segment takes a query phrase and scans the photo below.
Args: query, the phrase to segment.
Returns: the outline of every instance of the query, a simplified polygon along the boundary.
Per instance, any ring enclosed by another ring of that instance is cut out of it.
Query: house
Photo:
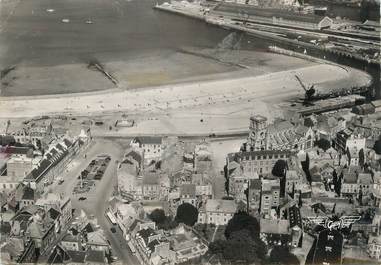
[[[19,207],[20,209],[27,206],[36,204],[35,203],[36,199],[35,191],[31,188],[27,186],[25,188],[24,186],[23,193],[21,199],[19,203]]]
[[[287,193],[291,193],[296,190],[299,189],[303,181],[303,176],[301,172],[296,170],[287,170],[286,173],[286,179],[285,190]]]
[[[126,239],[129,238],[129,231],[131,226],[136,219],[143,219],[144,215],[144,211],[140,204],[134,203],[127,204],[125,203],[117,203],[116,207],[115,205],[116,210],[115,215],[117,224],[122,231],[123,235]]]
[[[141,148],[144,152],[144,159],[147,163],[145,164],[148,164],[153,160],[157,161],[161,159],[161,157],[163,150],[164,146],[163,145],[163,141],[162,137],[136,137],[138,138],[134,138],[131,142],[131,146],[136,148]]]
[[[342,171],[343,173],[343,177],[341,190],[341,194],[344,196],[348,196],[357,195],[359,191],[359,188],[357,180],[358,180],[358,172],[356,168],[357,167],[348,167],[350,168],[346,168]]]
[[[361,191],[363,195],[368,195],[371,187],[372,187],[373,182],[372,175],[369,173],[359,173],[358,176],[358,186]]]
[[[154,172],[145,172],[142,181],[142,191],[143,199],[148,200],[155,200],[159,199],[161,195],[160,178],[159,174],[158,174]]]
[[[210,224],[221,225],[226,225],[236,212],[237,210],[237,205],[234,200],[211,199],[207,200],[206,204],[200,209],[198,219],[198,223]]]
[[[280,182],[279,178],[275,179],[262,179],[261,201],[260,210],[261,215],[265,218],[269,218],[272,214],[272,210],[277,208],[280,204]]]
[[[287,247],[290,245],[291,239],[289,223],[289,220],[277,219],[272,220],[266,219],[260,219],[260,236],[261,238],[267,245],[272,246],[278,245],[287,246]]]
[[[198,202],[197,204],[196,191],[196,185],[194,184],[184,184],[180,186],[180,204],[184,203],[188,203],[193,205],[193,206],[197,207]]]
[[[168,260],[170,253],[170,243],[165,239],[163,234],[161,230],[155,230],[149,226],[137,231],[133,241],[136,249],[136,255],[141,263],[146,264],[152,264],[153,259],[159,256],[159,260]]]
[[[107,264],[107,259],[104,251],[100,250],[94,250],[90,248],[86,251],[85,262],[87,264],[101,264],[99,265]]]
[[[381,237],[379,234],[378,236],[370,235],[368,241],[367,247],[367,251],[370,257],[378,261],[380,261],[381,259]]]
[[[295,205],[294,205],[288,208],[288,215],[289,225],[291,232],[291,246],[295,248],[298,247],[302,247],[303,231],[303,223],[301,213],[299,208]]]
[[[76,251],[82,251],[83,249],[82,238],[81,234],[77,233],[79,234],[73,235],[72,233],[68,232],[61,240],[61,244],[63,248],[64,247],[65,250]]]
[[[110,249],[110,247],[105,236],[104,237],[103,231],[99,229],[92,232],[87,233],[87,239],[86,246],[90,249],[94,251],[102,251],[108,253]]]
[[[180,224],[178,227],[171,231],[171,234],[167,238],[170,243],[170,249],[174,252],[175,256],[174,263],[179,264],[193,260],[202,256],[206,253],[208,249],[207,242],[205,242],[199,238],[194,233],[191,229],[183,224]]]
[[[118,191],[122,197],[127,200],[132,201],[142,197],[141,177],[139,175],[139,169],[137,165],[132,162],[128,160],[124,160],[123,162],[118,165],[117,172]]]
[[[262,181],[259,179],[255,179],[250,181],[249,190],[249,195],[248,195],[250,206],[251,208],[255,208],[259,209],[259,206],[261,199]]]
[[[29,225],[26,233],[29,235],[30,239],[34,241],[36,247],[42,255],[49,248],[56,238],[55,225],[49,218],[46,218],[46,212],[40,209],[33,215],[32,220],[33,220]]]

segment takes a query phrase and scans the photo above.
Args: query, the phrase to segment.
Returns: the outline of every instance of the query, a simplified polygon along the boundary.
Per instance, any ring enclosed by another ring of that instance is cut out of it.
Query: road
[[[54,183],[53,190],[54,192],[64,194],[71,197],[73,208],[83,210],[89,215],[94,215],[110,243],[114,254],[125,264],[133,265],[138,263],[136,258],[129,250],[128,246],[123,238],[121,230],[118,228],[116,233],[112,233],[109,229],[113,226],[104,215],[107,205],[108,200],[112,194],[114,186],[116,185],[116,175],[117,161],[120,160],[124,153],[124,145],[114,140],[96,139],[87,150],[85,159],[83,154],[72,162],[63,176],[64,182],[60,185]],[[111,160],[105,172],[103,177],[100,181],[96,181],[96,186],[91,189],[88,193],[72,195],[72,191],[77,182],[81,171],[84,170],[94,157],[101,154],[107,154],[111,156]],[[87,199],[83,201],[78,200],[79,197],[86,197]]]

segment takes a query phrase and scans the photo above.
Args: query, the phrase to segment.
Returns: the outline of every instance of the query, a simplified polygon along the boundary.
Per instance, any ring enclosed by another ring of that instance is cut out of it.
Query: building
[[[211,199],[207,200],[206,204],[200,209],[198,219],[198,223],[212,224],[219,225],[226,225],[236,212],[237,210],[237,206],[234,200]]]
[[[250,130],[248,142],[246,147],[246,151],[273,150],[306,150],[313,147],[313,144],[315,136],[314,131],[310,128],[303,126],[295,126],[288,121],[284,120],[276,120],[274,123],[267,125],[267,118],[259,115],[255,115],[250,118],[250,123],[249,130]]]
[[[180,186],[180,204],[184,203],[188,203],[193,205],[193,206],[197,207],[198,202],[196,196],[196,185],[194,184],[184,184]]]
[[[349,167],[351,168],[347,168],[342,171],[343,175],[342,185],[341,190],[341,194],[344,196],[350,196],[357,195],[359,191],[358,180],[358,171],[353,167]]]
[[[44,155],[43,159],[39,163],[24,179],[24,184],[31,187],[33,189],[39,194],[42,194],[44,190],[44,187],[52,183],[56,177],[60,175],[66,168],[66,166],[71,160],[73,156],[78,150],[79,146],[77,140],[73,142],[65,138],[58,143],[54,144]]]
[[[263,241],[269,246],[274,246],[279,245],[287,247],[291,246],[290,245],[291,239],[289,221],[287,220],[277,219],[273,220],[265,219],[260,219],[260,236]]]
[[[170,248],[175,254],[175,260],[173,260],[175,264],[181,264],[189,261],[194,260],[202,256],[206,253],[208,249],[207,242],[205,242],[196,236],[191,229],[183,224],[181,224],[171,232],[171,235],[167,237],[167,238],[170,243]]]
[[[256,151],[244,152],[232,153],[228,154],[227,159],[227,167],[230,168],[230,163],[235,162],[242,168],[242,173],[248,175],[246,176],[252,175],[254,179],[258,175],[271,174],[273,167],[278,160],[284,160],[288,163],[291,156],[291,152],[286,150],[265,150],[263,151]]]
[[[367,251],[370,257],[378,261],[381,261],[381,236],[374,236],[370,235],[368,240]]]
[[[160,176],[157,174],[152,172],[148,173],[149,172],[145,173],[142,179],[142,189],[143,199],[148,200],[155,200],[159,199],[161,195],[160,180]]]
[[[134,148],[141,148],[144,152],[144,160],[148,163],[153,160],[157,161],[161,159],[161,156],[163,152],[163,141],[162,137],[137,137],[131,141],[131,146]]]
[[[7,176],[19,179],[23,179],[24,178],[29,174],[33,167],[32,158],[24,156],[17,155],[13,155],[7,162]]]
[[[277,208],[280,204],[280,181],[277,177],[277,179],[262,179],[261,201],[260,208],[260,212],[263,217],[267,219],[269,219],[272,215],[272,210]]]
[[[250,21],[263,23],[267,24],[274,25],[299,29],[318,30],[326,29],[331,27],[334,21],[328,17],[322,17],[315,15],[298,13],[294,11],[282,8],[261,8],[263,7],[244,5],[238,6],[233,3],[225,3],[212,10],[212,13],[216,15],[233,15],[231,10],[234,9],[235,14],[244,14],[248,17],[244,20],[251,22]],[[242,17],[237,16],[236,20],[240,19],[244,19]]]

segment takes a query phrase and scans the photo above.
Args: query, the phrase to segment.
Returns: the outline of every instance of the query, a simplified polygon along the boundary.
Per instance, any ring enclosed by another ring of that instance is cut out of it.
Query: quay
[[[351,37],[338,35],[335,31],[318,31],[319,27],[325,27],[327,18],[323,18],[321,22],[317,22],[317,25],[312,27],[308,26],[303,28],[304,25],[308,25],[308,22],[293,25],[279,18],[275,24],[261,22],[248,17],[244,18],[244,15],[240,14],[233,16],[232,13],[228,14],[224,12],[215,11],[207,7],[182,1],[180,2],[165,3],[161,5],[157,5],[153,8],[163,11],[185,16],[196,19],[202,20],[209,24],[215,25],[230,30],[243,32],[269,41],[275,45],[281,46],[284,48],[293,49],[298,48],[298,51],[310,54],[323,54],[323,58],[336,57],[340,57],[346,60],[354,60],[363,64],[379,67],[381,62],[376,58],[371,58],[346,50],[345,47],[349,47],[353,45],[343,44],[332,47],[328,47],[311,42],[302,41],[298,38],[291,38],[286,35],[289,33],[297,34],[300,36],[305,36],[326,39],[328,40],[333,38],[338,41],[356,43],[357,46],[364,45],[372,45],[379,49],[379,44],[372,40],[364,41],[362,36]],[[281,20],[282,24],[277,23]]]

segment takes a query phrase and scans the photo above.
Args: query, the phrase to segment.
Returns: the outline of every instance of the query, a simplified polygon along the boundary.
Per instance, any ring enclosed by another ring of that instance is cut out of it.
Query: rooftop
[[[208,199],[205,206],[205,210],[208,212],[214,212],[231,213],[235,213],[237,209],[237,205],[236,205],[235,201],[231,200],[213,199]]]

